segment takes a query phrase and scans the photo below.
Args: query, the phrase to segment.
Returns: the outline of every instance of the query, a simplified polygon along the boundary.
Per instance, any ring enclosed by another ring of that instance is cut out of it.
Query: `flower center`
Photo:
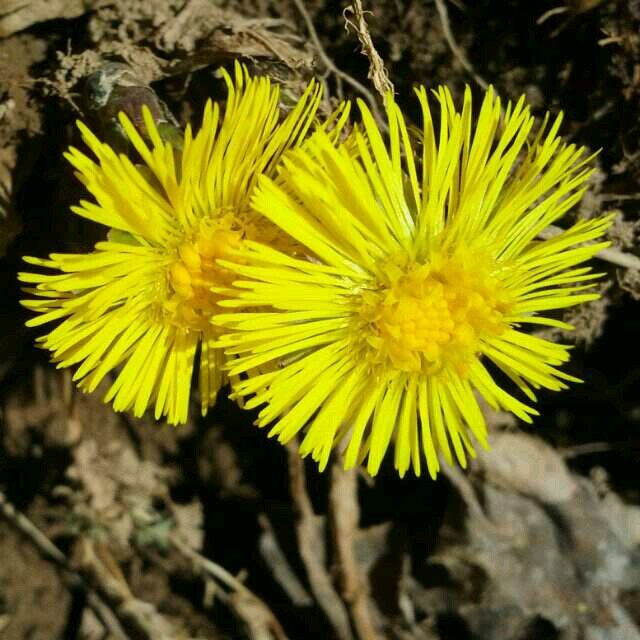
[[[175,261],[170,266],[167,273],[168,293],[164,306],[165,313],[170,317],[171,321],[181,327],[202,331],[213,327],[210,322],[211,316],[216,310],[217,301],[222,297],[210,290],[214,287],[229,286],[234,278],[233,274],[216,263],[218,258],[230,258],[232,250],[238,248],[242,238],[239,232],[227,229],[213,229],[203,226],[191,242],[186,242],[178,247]]]
[[[452,258],[435,254],[428,263],[415,265],[406,270],[390,269],[389,282],[365,299],[364,312],[370,331],[367,341],[377,351],[377,358],[389,359],[393,366],[404,371],[422,371],[434,373],[451,366],[459,375],[466,375],[470,362],[478,353],[482,339],[500,334],[507,326],[504,318],[512,303],[494,273],[492,261],[474,256],[467,250],[462,250]]]

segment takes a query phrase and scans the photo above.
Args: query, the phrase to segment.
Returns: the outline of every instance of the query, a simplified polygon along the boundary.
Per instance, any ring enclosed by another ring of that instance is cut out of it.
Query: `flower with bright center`
[[[440,467],[440,454],[452,464],[454,455],[463,467],[477,444],[487,447],[487,428],[476,397],[480,395],[495,410],[508,410],[528,423],[537,412],[523,400],[535,401],[535,389],[559,390],[575,379],[557,367],[567,361],[569,348],[523,331],[524,325],[571,327],[546,313],[598,298],[591,288],[595,274],[580,265],[608,243],[589,243],[603,235],[611,218],[582,219],[548,240],[537,239],[546,227],[562,218],[580,199],[592,169],[584,149],[562,142],[557,134],[561,115],[550,125],[548,116],[537,130],[523,99],[503,110],[492,90],[487,91],[474,124],[470,91],[466,91],[462,110],[457,111],[447,88],[434,93],[441,111],[436,128],[425,89],[417,90],[423,117],[421,152],[417,156],[403,116],[391,97],[387,98],[388,141],[383,138],[367,107],[361,103],[362,125],[347,144],[337,148],[320,134],[308,146],[286,155],[277,183],[262,177],[252,203],[256,209],[307,249],[307,258],[289,256],[255,241],[244,245],[241,259],[221,262],[238,276],[222,305],[230,310],[213,320],[226,330],[219,342],[233,358],[228,365],[237,396],[250,396],[245,407],[261,407],[257,422],[284,443],[302,431],[301,455],[311,454],[323,469],[336,445],[343,448],[346,468],[366,460],[369,473],[376,474],[392,441],[395,466],[402,476],[411,467],[419,475],[424,462],[434,478]],[[525,395],[519,400],[493,378],[498,371]]]
[[[213,329],[210,320],[212,315],[218,311],[217,303],[220,298],[213,289],[231,285],[233,278],[232,273],[217,264],[217,260],[231,257],[234,251],[240,247],[243,239],[241,232],[230,228],[219,228],[209,229],[204,224],[196,236],[178,247],[175,257],[167,272],[168,291],[163,302],[163,308],[169,321],[175,322],[177,326],[188,327],[193,330],[210,333]]]
[[[393,276],[375,292],[367,292],[363,297],[362,317],[367,319],[367,342],[392,366],[404,371],[423,371],[434,374],[446,367],[464,376],[479,349],[480,338],[500,335],[508,327],[505,319],[510,307],[509,294],[493,274],[496,268],[489,256],[478,256],[460,247],[455,256],[448,257],[432,254],[428,262],[414,265],[404,272],[394,265],[385,270]]]
[[[259,175],[275,176],[281,154],[301,143],[313,121],[321,95],[317,84],[312,82],[290,113],[281,119],[279,90],[265,77],[253,78],[237,63],[234,80],[224,73],[229,95],[222,116],[218,105],[207,102],[200,130],[194,135],[187,125],[181,149],[162,139],[148,109],[143,110],[146,132],[142,135],[122,113],[119,120],[137,155],[137,164],[97,139],[81,122],[82,137],[98,161],[73,148],[66,155],[95,201],[83,201],[72,211],[111,229],[106,239],[87,254],[52,254],[48,260],[25,258],[28,263],[47,268],[51,273],[20,273],[21,281],[33,286],[25,290],[34,296],[22,303],[39,314],[27,324],[59,323],[38,342],[51,352],[59,367],[78,366],[74,376],[83,390],[92,391],[113,369],[118,372],[105,397],[118,411],[131,409],[139,417],[152,405],[157,419],[165,415],[170,423],[183,423],[187,419],[191,380],[195,363],[199,360],[199,386],[202,414],[212,405],[225,376],[222,368],[224,356],[213,344],[221,331],[210,323],[222,292],[235,277],[217,262],[230,256],[247,239],[258,239],[286,249],[292,240],[250,208],[250,199]],[[347,114],[343,109],[332,122],[337,132]]]

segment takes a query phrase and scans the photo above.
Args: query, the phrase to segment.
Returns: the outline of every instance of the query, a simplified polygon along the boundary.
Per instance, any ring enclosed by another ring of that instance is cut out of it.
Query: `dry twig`
[[[280,585],[295,607],[309,607],[313,605],[313,600],[298,578],[279,544],[271,523],[266,515],[263,513],[258,516],[258,521],[262,529],[258,543],[261,556],[271,571],[276,582]]]
[[[346,8],[343,13],[346,22],[347,30],[350,25],[354,30],[362,46],[362,53],[369,59],[369,72],[368,76],[372,81],[374,86],[383,99],[388,92],[394,93],[394,87],[391,81],[383,60],[375,48],[364,15],[364,11],[361,0],[354,0],[352,5]],[[347,13],[352,13],[354,20],[347,19]]]
[[[205,557],[190,547],[177,537],[172,535],[170,542],[177,551],[189,560],[196,569],[203,574],[209,576],[229,589],[229,593],[218,592],[217,594],[226,604],[244,626],[247,634],[253,640],[287,640],[287,636],[279,622],[267,605],[238,579],[220,565]]]
[[[326,615],[334,631],[335,637],[341,640],[353,640],[348,614],[343,603],[335,589],[318,553],[322,546],[322,541],[319,537],[315,516],[312,505],[306,490],[306,483],[304,473],[304,462],[299,455],[297,443],[293,441],[287,445],[291,494],[297,514],[296,530],[299,552],[307,573],[310,587],[319,605]]]
[[[613,193],[600,193],[599,197],[602,202],[613,201],[623,201],[636,200],[640,199],[640,193],[634,193],[627,194]]]
[[[458,492],[474,520],[476,524],[484,529],[488,535],[500,534],[501,532],[495,523],[490,520],[485,513],[476,494],[469,478],[459,470],[455,465],[443,464],[441,467],[441,472]]]
[[[475,70],[463,51],[457,43],[453,35],[449,21],[448,11],[444,0],[435,0],[436,5],[442,26],[444,35],[451,50],[462,66],[472,77],[477,84],[483,89],[487,89],[488,84]]]
[[[640,450],[640,441],[628,441],[611,442],[605,441],[584,443],[561,448],[558,452],[564,459],[569,459],[585,455],[590,455],[596,453],[602,453],[616,451],[623,451],[627,452]]]
[[[558,15],[566,13],[570,10],[568,6],[559,6],[546,11],[540,15],[536,21],[536,24],[541,25],[552,16]]]
[[[329,497],[333,542],[337,553],[343,598],[347,602],[357,636],[362,640],[376,640],[380,638],[372,617],[372,605],[368,593],[368,585],[355,557],[354,544],[358,528],[360,510],[357,495],[357,470],[344,471],[339,464],[333,463],[331,471],[331,485]]]
[[[129,636],[125,632],[115,614],[103,600],[83,578],[80,574],[70,568],[66,557],[41,530],[23,514],[16,510],[12,504],[8,502],[4,494],[0,490],[0,513],[5,519],[12,526],[35,546],[44,559],[52,563],[62,571],[62,578],[70,589],[81,589],[86,595],[88,605],[103,626],[105,630],[109,632],[114,640],[128,640]]]
[[[602,250],[596,254],[597,258],[625,268],[631,269],[640,270],[640,258],[632,254],[623,252],[615,248],[609,247]],[[563,232],[565,230],[555,225],[550,225],[538,235],[543,239],[549,239]]]
[[[615,248],[609,247],[602,250],[596,254],[596,257],[600,259],[625,268],[631,269],[640,270],[640,258],[632,254],[623,252]]]
[[[86,538],[80,538],[76,555],[81,565],[81,569],[91,584],[112,609],[126,631],[136,640],[172,640],[180,635],[168,620],[158,612],[154,605],[136,598],[130,589],[121,570],[107,547]]]
[[[340,80],[345,82],[350,85],[365,97],[370,107],[373,114],[380,126],[386,129],[386,123],[385,119],[381,113],[375,98],[373,94],[363,85],[351,76],[337,67],[333,61],[325,51],[320,40],[312,20],[304,4],[303,0],[293,0],[304,21],[312,41],[322,62],[328,71],[332,73]]]

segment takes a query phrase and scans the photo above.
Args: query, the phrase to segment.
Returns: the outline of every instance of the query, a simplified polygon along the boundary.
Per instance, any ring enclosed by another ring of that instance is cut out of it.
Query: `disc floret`
[[[488,255],[476,256],[461,246],[452,257],[434,251],[426,262],[413,262],[402,270],[393,264],[384,270],[387,275],[386,281],[377,291],[364,293],[361,314],[366,323],[369,334],[366,339],[377,361],[388,361],[389,365],[405,372],[421,372],[434,375],[448,369],[462,376],[468,375],[470,364],[481,349],[481,342],[501,334],[509,326],[505,319],[512,305],[509,294],[494,274],[496,267]]]

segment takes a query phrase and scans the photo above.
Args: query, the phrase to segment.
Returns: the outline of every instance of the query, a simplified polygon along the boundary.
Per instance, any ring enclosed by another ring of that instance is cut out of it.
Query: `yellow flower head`
[[[238,274],[235,295],[220,304],[236,309],[214,319],[228,331],[219,341],[235,359],[229,362],[230,375],[249,374],[234,387],[239,396],[253,395],[246,407],[263,406],[257,421],[284,442],[305,429],[301,450],[325,466],[332,448],[344,441],[346,468],[367,458],[367,471],[376,474],[392,439],[395,443],[394,465],[402,476],[411,465],[418,475],[425,459],[431,477],[439,471],[439,453],[451,464],[453,451],[462,467],[474,452],[474,441],[487,446],[487,429],[475,395],[480,394],[492,408],[510,411],[528,423],[536,411],[501,387],[493,373],[509,378],[531,402],[540,387],[558,391],[576,379],[556,368],[567,361],[569,348],[528,334],[521,329],[527,324],[571,327],[545,313],[597,298],[589,283],[598,276],[588,267],[576,267],[608,243],[582,244],[601,236],[610,222],[608,217],[580,221],[549,240],[537,240],[538,234],[579,202],[591,171],[584,149],[563,143],[557,135],[561,116],[550,125],[548,116],[534,133],[534,119],[522,99],[502,111],[500,100],[489,89],[474,125],[470,91],[466,91],[462,110],[457,112],[448,89],[440,88],[434,95],[440,107],[439,127],[435,128],[425,88],[417,90],[423,118],[421,154],[416,158],[403,116],[391,97],[387,102],[389,136],[386,144],[368,109],[361,103],[362,124],[348,146],[336,147],[322,134],[284,159],[280,177],[286,189],[263,177],[252,202],[256,209],[307,248],[308,259],[294,258],[258,243],[248,243],[235,261],[221,263]]]
[[[143,112],[148,143],[122,113],[119,121],[139,157],[139,165],[100,142],[83,123],[78,123],[83,139],[97,160],[72,147],[66,156],[95,201],[83,201],[72,211],[112,229],[105,240],[87,254],[52,254],[48,260],[25,258],[26,262],[50,269],[53,273],[20,273],[21,281],[35,286],[25,290],[36,297],[22,303],[39,314],[27,323],[34,326],[58,320],[57,326],[39,340],[42,347],[50,350],[59,367],[78,365],[74,378],[85,391],[92,391],[112,369],[121,368],[105,398],[118,411],[132,409],[137,417],[154,405],[156,418],[166,415],[170,424],[186,421],[194,362],[199,358],[199,389],[203,415],[212,404],[223,381],[223,354],[212,347],[219,331],[209,323],[220,295],[210,290],[228,285],[231,275],[215,262],[248,239],[256,239],[282,247],[283,233],[249,209],[250,197],[260,174],[273,176],[282,153],[301,142],[314,118],[321,95],[317,83],[312,82],[291,113],[280,122],[279,91],[266,77],[251,78],[245,68],[236,63],[234,81],[225,73],[229,96],[222,116],[218,104],[206,103],[201,129],[194,135],[187,125],[181,149],[162,139],[147,108]]]

